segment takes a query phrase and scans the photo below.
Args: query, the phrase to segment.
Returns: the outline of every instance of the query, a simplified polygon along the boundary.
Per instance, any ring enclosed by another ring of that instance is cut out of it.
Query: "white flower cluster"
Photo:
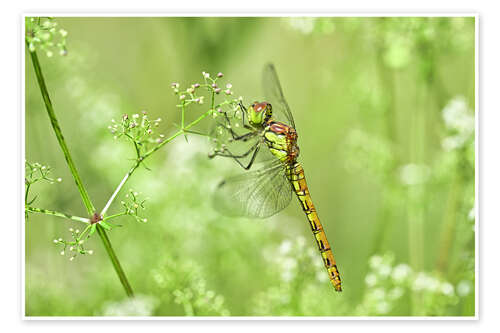
[[[143,295],[136,295],[132,298],[127,298],[122,301],[118,302],[108,302],[104,304],[103,308],[101,313],[97,313],[97,315],[110,316],[150,316],[154,314],[154,310],[158,303],[155,297]]]
[[[474,112],[468,108],[465,98],[461,96],[458,96],[454,98],[446,105],[442,111],[442,116],[446,127],[453,133],[442,140],[442,146],[444,150],[449,151],[463,147],[466,142],[473,137],[475,128]]]
[[[365,314],[386,315],[398,307],[397,301],[406,295],[414,294],[415,293],[425,295],[426,298],[434,307],[436,303],[439,308],[422,309],[430,313],[434,313],[431,311],[442,311],[446,304],[454,304],[457,294],[462,297],[471,292],[470,282],[464,280],[459,283],[456,288],[449,282],[435,274],[424,272],[415,272],[408,264],[404,263],[394,265],[394,254],[373,255],[369,260],[369,272],[365,278],[365,282],[367,289],[363,301],[359,305],[357,311],[361,314]]]

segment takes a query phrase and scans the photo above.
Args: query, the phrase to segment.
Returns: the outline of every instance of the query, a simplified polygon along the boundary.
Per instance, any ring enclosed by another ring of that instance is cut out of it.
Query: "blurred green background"
[[[145,225],[124,216],[108,235],[137,296],[129,301],[96,234],[87,244],[95,253],[69,261],[52,242],[53,238],[70,238],[69,227],[82,227],[78,223],[47,215],[31,214],[26,224],[26,316],[154,315],[315,316],[473,316],[475,311],[474,238],[474,190],[475,18],[452,17],[358,18],[228,18],[149,18],[63,17],[55,19],[67,32],[67,56],[38,54],[57,116],[78,169],[98,211],[103,206],[133,162],[134,148],[113,138],[108,129],[112,118],[147,110],[151,119],[162,117],[161,133],[172,134],[181,117],[170,83],[178,82],[184,87],[202,80],[201,72],[224,73],[236,96],[243,96],[245,104],[261,99],[261,69],[268,60],[275,64],[299,134],[300,156],[314,202],[335,254],[343,282],[343,293],[335,293],[328,281],[307,222],[295,198],[284,212],[265,220],[235,219],[221,216],[213,209],[209,198],[215,185],[227,174],[239,171],[235,162],[207,158],[210,147],[204,137],[179,137],[161,149],[131,178],[120,198],[130,187],[148,197]],[[26,56],[26,160],[51,166],[62,183],[37,185],[32,190],[38,197],[33,206],[86,217],[86,212],[53,133],[27,51]],[[186,113],[189,122],[202,112],[194,109]],[[116,201],[109,213],[122,210]],[[208,121],[200,124],[200,130],[209,126]]]

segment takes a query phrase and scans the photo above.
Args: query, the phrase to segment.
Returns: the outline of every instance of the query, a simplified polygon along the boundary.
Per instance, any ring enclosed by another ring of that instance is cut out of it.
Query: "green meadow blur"
[[[125,216],[113,222],[123,225],[107,233],[137,297],[128,300],[101,242],[95,233],[85,246],[95,253],[70,260],[52,240],[71,238],[68,229],[86,227],[77,222],[42,214],[30,214],[25,226],[25,310],[27,316],[439,316],[475,316],[474,117],[475,93],[475,18],[452,17],[358,18],[228,18],[136,18],[76,17],[55,19],[68,32],[66,56],[38,54],[46,83],[67,144],[94,205],[100,211],[134,161],[134,148],[122,140],[114,140],[108,128],[112,120],[146,110],[151,119],[162,118],[159,131],[167,136],[175,132],[180,121],[179,97],[172,92],[171,82],[179,82],[182,88],[203,80],[202,71],[224,74],[223,82],[232,84],[235,96],[242,96],[245,104],[262,99],[261,72],[265,62],[274,62],[296,123],[301,153],[299,160],[304,167],[311,194],[336,258],[345,291],[336,294],[331,286],[306,219],[295,198],[285,210],[266,220],[222,217],[212,207],[211,194],[216,184],[228,175],[242,172],[233,161],[207,158],[211,147],[204,136],[177,137],[152,156],[131,178],[108,213],[121,212],[120,200],[130,188],[147,198],[144,224]],[[63,179],[60,184],[36,184],[31,193],[38,196],[32,206],[85,217],[86,211],[51,127],[28,54],[26,50],[26,133],[26,160],[52,166],[52,177]],[[187,111],[186,122],[194,120],[209,107],[205,105]],[[211,126],[209,118],[196,127],[202,132]]]

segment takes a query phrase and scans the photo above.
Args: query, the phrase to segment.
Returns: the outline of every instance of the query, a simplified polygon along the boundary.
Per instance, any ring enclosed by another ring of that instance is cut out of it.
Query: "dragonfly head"
[[[259,126],[264,124],[271,118],[272,114],[272,107],[270,103],[264,102],[254,102],[247,110],[249,122],[252,126]]]

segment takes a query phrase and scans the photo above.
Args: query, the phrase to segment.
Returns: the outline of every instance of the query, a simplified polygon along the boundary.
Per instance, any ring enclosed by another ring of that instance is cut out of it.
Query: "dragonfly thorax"
[[[294,128],[280,122],[273,121],[269,121],[264,131],[264,139],[271,153],[284,163],[291,163],[295,161],[299,155],[300,150],[297,144],[297,134]]]

